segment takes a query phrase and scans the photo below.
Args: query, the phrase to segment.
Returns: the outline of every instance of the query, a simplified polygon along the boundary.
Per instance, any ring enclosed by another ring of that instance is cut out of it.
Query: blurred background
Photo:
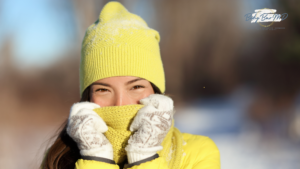
[[[161,36],[160,48],[166,75],[166,93],[174,97],[176,110],[175,121],[177,127],[183,132],[208,136],[214,140],[221,152],[221,169],[255,168],[260,169],[295,169],[300,168],[300,7],[300,1],[294,0],[195,0],[191,1],[175,0],[122,0],[120,1],[130,12],[140,15],[151,28],[158,30]],[[46,148],[50,146],[56,136],[58,129],[67,118],[71,104],[79,101],[79,65],[81,44],[86,28],[96,21],[101,9],[108,0],[0,0],[0,167],[8,169],[31,169],[38,168]],[[274,23],[271,27],[282,27],[277,30],[262,30],[260,25],[246,20],[245,15],[261,8],[276,9],[278,14],[288,13],[288,18],[280,23]]]

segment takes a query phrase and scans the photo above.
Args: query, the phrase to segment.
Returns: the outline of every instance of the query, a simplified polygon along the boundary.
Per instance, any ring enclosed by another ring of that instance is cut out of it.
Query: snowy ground
[[[293,143],[288,139],[277,136],[268,137],[264,136],[258,127],[246,118],[246,109],[253,99],[253,95],[250,89],[245,87],[241,87],[228,97],[218,98],[213,98],[204,100],[200,100],[190,107],[177,109],[175,116],[175,126],[183,132],[208,136],[214,140],[220,151],[221,157],[221,168],[224,169],[281,169],[296,169],[300,168],[300,148],[299,144]]]

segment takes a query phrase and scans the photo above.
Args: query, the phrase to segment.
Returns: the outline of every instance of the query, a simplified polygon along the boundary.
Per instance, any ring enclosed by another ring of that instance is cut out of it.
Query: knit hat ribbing
[[[155,84],[163,94],[165,91],[165,78],[162,61],[161,61],[159,45],[160,37],[157,31],[148,27],[146,22],[140,17],[127,11],[127,10],[121,3],[112,1],[107,3],[102,10],[98,20],[87,29],[82,45],[80,69],[80,93],[81,95],[86,88],[94,82],[104,78],[116,76],[134,76],[143,78]]]

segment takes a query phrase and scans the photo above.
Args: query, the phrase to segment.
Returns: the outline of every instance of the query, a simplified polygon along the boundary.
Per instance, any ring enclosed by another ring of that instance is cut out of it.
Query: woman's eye
[[[104,92],[109,90],[102,88],[101,88],[100,89],[96,89],[95,92]]]
[[[144,86],[137,85],[132,88],[134,89],[144,88]]]

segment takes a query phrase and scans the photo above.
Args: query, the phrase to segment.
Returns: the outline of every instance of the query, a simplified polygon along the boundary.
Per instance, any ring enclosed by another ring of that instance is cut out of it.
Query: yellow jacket
[[[199,135],[194,135],[186,133],[182,133],[183,139],[186,143],[183,147],[184,152],[180,166],[180,169],[220,169],[220,154],[218,149],[214,142],[208,137]],[[76,169],[98,169],[102,168],[109,169],[119,169],[119,166],[116,164],[110,164],[103,162],[88,160],[79,159],[76,163]],[[168,167],[166,160],[162,156],[155,159],[132,167],[129,169],[167,169]]]

